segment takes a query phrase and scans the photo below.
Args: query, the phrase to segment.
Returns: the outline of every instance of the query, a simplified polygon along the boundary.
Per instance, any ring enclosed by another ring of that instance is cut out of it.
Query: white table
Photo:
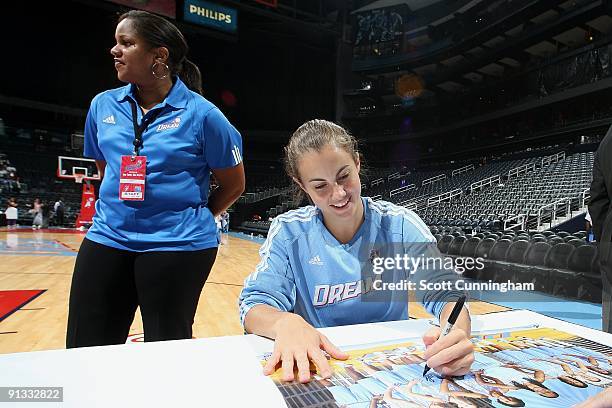
[[[0,403],[0,408],[14,406],[18,408],[35,407],[89,407],[237,407],[248,406],[285,407],[284,401],[271,380],[261,374],[261,366],[257,356],[272,349],[272,341],[251,335],[97,347],[0,355],[0,386],[63,386],[64,401],[60,403]],[[517,310],[473,317],[473,331],[504,330],[535,325],[557,329],[612,346],[612,335],[527,311]],[[321,330],[336,344],[342,346],[361,344],[420,336],[430,325],[429,320],[409,320],[371,324],[336,327]]]

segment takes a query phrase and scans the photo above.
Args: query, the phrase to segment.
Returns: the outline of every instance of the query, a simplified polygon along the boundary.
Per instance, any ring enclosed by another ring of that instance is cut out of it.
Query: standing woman
[[[116,44],[111,50],[118,78],[127,86],[99,93],[92,101],[86,122],[84,155],[96,159],[103,178],[92,226],[82,244],[75,265],[70,296],[67,338],[67,348],[125,343],[137,306],[141,309],[146,341],[192,338],[193,320],[201,291],[214,262],[218,244],[214,217],[232,204],[243,192],[245,182],[241,151],[242,147],[240,134],[214,105],[201,96],[201,78],[198,68],[186,58],[188,47],[184,37],[174,25],[161,17],[141,11],[131,11],[120,16],[115,34]],[[209,197],[209,181],[211,171],[220,186]]]

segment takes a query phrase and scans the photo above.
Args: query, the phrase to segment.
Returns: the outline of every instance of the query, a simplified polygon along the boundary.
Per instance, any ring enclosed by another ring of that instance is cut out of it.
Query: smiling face
[[[128,83],[142,84],[154,79],[152,75],[151,68],[156,60],[156,55],[154,51],[137,33],[130,19],[128,18],[119,22],[116,28],[115,37],[116,44],[110,51],[114,58],[114,63],[118,79],[123,82]]]
[[[360,163],[346,151],[333,145],[327,144],[319,151],[309,150],[302,155],[298,163],[299,180],[296,180],[318,208],[322,211],[325,220],[331,222],[349,220],[353,221],[362,216],[363,206],[361,200],[361,185],[359,175]]]

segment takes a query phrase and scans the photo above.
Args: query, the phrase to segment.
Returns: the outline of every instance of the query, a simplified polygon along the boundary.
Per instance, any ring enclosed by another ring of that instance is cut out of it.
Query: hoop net
[[[82,184],[85,177],[85,175],[83,174],[74,174],[74,178],[76,183],[81,184]]]

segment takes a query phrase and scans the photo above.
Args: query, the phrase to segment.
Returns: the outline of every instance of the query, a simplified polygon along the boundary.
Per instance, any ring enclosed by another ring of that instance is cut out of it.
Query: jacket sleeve
[[[252,307],[259,304],[265,304],[286,312],[293,311],[296,300],[296,287],[286,247],[282,224],[279,220],[275,219],[272,223],[266,240],[259,251],[260,261],[254,272],[247,277],[238,300],[241,324],[244,326],[245,317]]]
[[[597,241],[601,241],[602,230],[609,207],[610,203],[609,197],[605,183],[605,178],[601,170],[600,163],[600,155],[604,153],[599,149],[595,156],[593,168],[593,178],[590,189],[590,199],[588,208],[591,216],[594,235]]]
[[[410,280],[416,284],[416,299],[422,303],[426,310],[439,320],[441,311],[448,302],[456,301],[463,295],[467,295],[464,291],[460,291],[455,288],[459,275],[450,267],[437,247],[437,242],[421,219],[412,211],[408,210],[403,221],[403,241],[407,254],[415,259],[421,258],[421,265]],[[430,284],[443,284],[445,288],[440,290],[420,289],[421,281]]]

